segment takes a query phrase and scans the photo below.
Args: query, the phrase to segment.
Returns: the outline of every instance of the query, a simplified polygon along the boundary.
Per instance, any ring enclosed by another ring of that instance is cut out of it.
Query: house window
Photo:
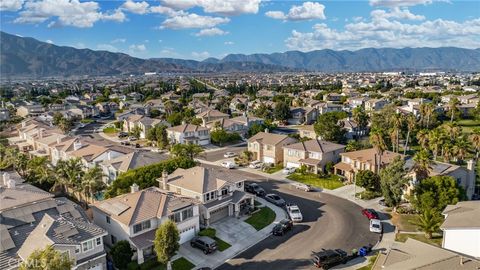
[[[94,247],[94,241],[93,239],[82,243],[82,252],[84,252],[84,253],[93,249]]]
[[[228,188],[223,189],[221,191],[221,195],[223,196],[228,194]]]
[[[270,145],[266,145],[266,149],[270,151],[271,150],[274,148]]]
[[[113,235],[111,235],[111,243],[114,244],[118,241],[117,240],[115,236]]]
[[[106,216],[106,223],[110,224],[111,221],[109,216]]]
[[[236,184],[237,188],[241,188],[243,186],[243,182],[237,182]]]
[[[80,253],[81,249],[81,247],[79,246],[75,246],[75,254],[76,254]]]
[[[213,192],[206,193],[205,196],[205,201],[209,201],[215,199],[216,197],[216,191],[211,191]]]
[[[193,217],[193,208],[191,207],[187,209],[186,209],[181,212],[182,214],[182,221],[185,220],[189,219],[189,218]]]
[[[147,221],[144,221],[138,224],[135,224],[133,228],[134,232],[134,233],[138,233],[139,232],[150,228],[151,224],[150,225],[150,220],[145,220]]]
[[[173,221],[177,223],[182,221],[181,216],[182,213],[180,212],[176,212],[172,214],[172,216],[171,214],[169,218]]]
[[[101,238],[99,237],[97,238],[96,239],[96,244],[97,246],[101,245]]]

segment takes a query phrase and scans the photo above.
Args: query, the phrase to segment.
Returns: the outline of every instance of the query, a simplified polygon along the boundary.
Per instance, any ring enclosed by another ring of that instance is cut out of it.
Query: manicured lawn
[[[295,181],[321,188],[329,189],[332,190],[343,186],[343,184],[340,177],[336,175],[329,175],[325,177],[319,177],[318,175],[314,174],[307,174],[303,175],[298,173],[290,174],[287,178]]]
[[[283,169],[283,166],[279,164],[280,165],[276,165],[272,167],[270,167],[264,170],[264,172],[271,174],[272,174],[279,171]]]
[[[195,266],[195,265],[183,257],[180,258],[172,262],[172,266],[173,270],[189,270],[194,268]]]
[[[128,265],[127,269],[132,270],[166,270],[166,266],[158,262],[156,258],[152,258],[152,259],[146,261],[142,264],[137,266],[136,262],[132,262]],[[172,269],[175,270],[189,270],[194,269],[195,265],[186,259],[182,257],[172,262]]]
[[[103,132],[107,134],[112,134],[117,132],[117,129],[114,127],[106,127],[108,128],[105,128],[104,127]]]
[[[375,192],[364,190],[366,191],[356,193],[357,198],[358,198],[365,200],[369,200],[380,197],[382,196],[381,192]]]
[[[378,257],[378,253],[373,256],[371,256],[368,260],[368,262],[369,264],[357,269],[358,270],[371,270],[375,261],[377,258]]]
[[[412,224],[412,222],[416,219],[418,215],[407,214],[403,214],[393,213],[392,211],[392,216],[391,220],[392,222],[400,231],[415,232],[419,231],[416,225]]]
[[[462,127],[464,133],[472,133],[473,129],[478,128],[480,128],[480,121],[471,119],[462,119],[464,120],[460,120],[456,121],[457,124]]]
[[[82,123],[87,124],[88,124],[94,121],[91,119],[83,119],[79,121]]]
[[[275,220],[276,216],[275,212],[268,207],[264,207],[259,209],[259,211],[255,213],[245,221],[247,223],[254,227],[257,231],[258,231],[264,228],[270,224]]]
[[[434,234],[432,238],[433,239],[427,239],[423,233],[421,234],[403,234],[397,233],[395,237],[395,240],[400,242],[404,242],[408,239],[406,238],[411,238],[425,243],[437,246],[441,246],[442,242],[442,237],[443,236]]]
[[[227,249],[232,246],[230,244],[217,237],[216,236],[216,230],[212,228],[206,228],[208,229],[201,230],[198,234],[198,235],[203,236],[207,236],[215,240],[217,244],[218,248],[219,251],[223,251]]]

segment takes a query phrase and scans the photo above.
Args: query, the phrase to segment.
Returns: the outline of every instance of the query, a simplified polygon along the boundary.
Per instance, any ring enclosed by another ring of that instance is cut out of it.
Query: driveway
[[[242,144],[234,146],[228,146],[221,148],[217,150],[209,150],[204,152],[199,158],[210,162],[213,162],[225,159],[223,155],[227,152],[233,152],[237,154],[237,155],[246,150],[247,150],[246,143],[242,143]]]
[[[191,247],[189,242],[182,244],[179,251],[179,255],[185,257],[190,261],[195,263],[197,267],[208,267],[215,268],[252,246],[256,244],[271,235],[271,231],[275,223],[285,218],[286,214],[284,210],[271,204],[260,198],[257,198],[258,201],[274,210],[276,214],[275,221],[261,230],[258,231],[250,225],[244,221],[247,217],[238,218],[230,217],[223,219],[211,225],[212,228],[216,229],[216,236],[232,246],[222,252],[218,251],[212,254],[205,255],[200,249],[194,248]]]

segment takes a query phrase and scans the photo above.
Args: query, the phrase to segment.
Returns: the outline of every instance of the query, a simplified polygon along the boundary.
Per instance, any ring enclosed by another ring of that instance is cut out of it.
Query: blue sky
[[[413,0],[316,1],[211,0],[97,1],[59,0],[1,0],[0,4],[1,16],[1,30],[9,33],[31,37],[58,45],[123,52],[140,58],[167,57],[190,59],[220,58],[230,53],[268,53],[292,50],[309,51],[318,49],[353,50],[369,47],[433,47],[450,46],[472,48],[480,48],[480,1]]]

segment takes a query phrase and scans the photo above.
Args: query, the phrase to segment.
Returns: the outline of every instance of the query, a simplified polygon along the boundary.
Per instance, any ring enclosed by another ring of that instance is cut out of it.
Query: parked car
[[[103,129],[101,128],[96,128],[92,131],[95,133],[99,133],[103,131]]]
[[[308,192],[313,190],[313,187],[310,185],[297,182],[292,184],[296,189],[298,189]]]
[[[132,136],[128,137],[129,142],[130,141],[134,141],[138,139],[137,138],[133,136]]]
[[[126,145],[126,146],[130,145],[130,142],[128,141],[121,141],[121,145]]]
[[[376,233],[382,233],[382,225],[380,220],[378,219],[370,219],[370,231]]]
[[[281,207],[285,205],[285,200],[280,197],[279,195],[275,194],[267,194],[266,196],[265,194],[265,199],[269,202]]]
[[[293,223],[291,220],[287,219],[283,219],[273,227],[272,232],[273,235],[278,236],[283,236],[286,232],[290,231],[293,227]]]
[[[214,253],[217,249],[217,244],[215,240],[209,237],[205,236],[198,236],[193,238],[190,242],[191,246],[202,250],[204,254]]]
[[[126,132],[120,132],[118,135],[119,138],[123,138],[128,137],[128,133]]]
[[[234,162],[230,161],[225,161],[221,163],[221,166],[227,168],[227,169],[231,169],[235,168],[236,164]]]
[[[386,206],[386,204],[385,199],[380,199],[378,203],[379,203],[380,206]]]
[[[287,174],[287,175],[295,172],[296,168],[292,167],[287,167],[283,169],[282,172],[283,174]]]
[[[262,168],[263,164],[263,162],[259,161],[254,161],[250,163],[248,167],[253,169],[257,169]]]
[[[163,150],[158,148],[154,148],[150,150],[152,151],[151,152],[157,153],[161,153]]]
[[[246,183],[245,186],[245,191],[249,192],[261,197],[262,196],[264,196],[266,194],[264,189],[262,187],[255,183]]]
[[[137,143],[135,144],[135,148],[141,148],[141,145]]]
[[[294,204],[287,204],[286,208],[287,210],[287,212],[290,218],[293,222],[301,222],[303,221],[303,217],[301,212],[298,206]]]
[[[237,154],[233,152],[227,152],[224,154],[224,158],[229,158],[237,156]]]
[[[379,219],[379,217],[376,211],[372,209],[363,209],[362,211],[362,215],[366,216],[369,220],[374,219]]]
[[[325,249],[320,252],[312,254],[313,258],[312,260],[315,267],[324,269],[328,269],[337,265],[347,263],[348,259],[348,254],[344,251],[340,249],[330,250],[325,250]]]

